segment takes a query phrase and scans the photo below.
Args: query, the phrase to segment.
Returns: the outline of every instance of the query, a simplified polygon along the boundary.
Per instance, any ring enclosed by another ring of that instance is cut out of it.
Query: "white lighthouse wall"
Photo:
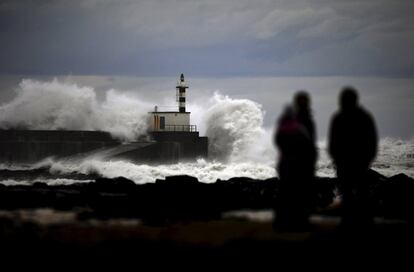
[[[149,125],[150,131],[164,131],[160,127],[160,121],[161,117],[165,117],[165,128],[164,130],[169,131],[174,130],[174,129],[178,131],[183,130],[188,130],[188,126],[190,125],[190,114],[188,113],[170,112],[158,112],[156,113],[152,113],[149,121]],[[173,127],[171,126],[175,126],[175,128]]]
[[[186,125],[186,126],[190,125],[190,114],[182,113],[166,113],[159,116],[165,116],[165,124],[168,125]]]

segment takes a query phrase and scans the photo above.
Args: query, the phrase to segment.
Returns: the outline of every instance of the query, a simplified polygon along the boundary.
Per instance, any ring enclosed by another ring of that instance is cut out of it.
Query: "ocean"
[[[276,95],[278,108],[274,109],[267,105],[270,96],[262,95],[253,100],[251,95],[241,96],[225,90],[208,90],[201,92],[199,88],[193,92],[189,107],[192,112],[191,123],[197,125],[201,135],[209,136],[209,159],[199,159],[195,161],[166,165],[145,165],[122,160],[104,160],[97,154],[80,160],[48,158],[30,165],[12,165],[0,163],[1,184],[9,185],[18,184],[32,184],[36,182],[44,182],[51,185],[91,181],[97,176],[112,178],[122,176],[132,180],[137,184],[150,183],[168,176],[185,174],[196,177],[202,182],[208,183],[240,176],[258,179],[265,179],[277,176],[275,169],[277,155],[273,142],[273,122],[267,117],[271,111],[274,121],[283,104],[289,102],[286,97],[281,103],[281,96]],[[132,141],[144,133],[146,129],[146,113],[152,110],[155,101],[146,99],[134,92],[108,88],[103,96],[93,87],[58,79],[46,80],[24,79],[16,86],[14,97],[0,106],[0,128],[5,129],[21,128],[34,129],[100,130],[110,132],[113,136],[126,142]],[[406,136],[402,137],[388,136],[384,132],[392,125],[385,125],[380,117],[378,122],[381,138],[377,157],[371,168],[386,176],[390,176],[402,173],[414,178],[414,139]],[[317,176],[330,177],[335,176],[335,170],[329,157],[326,152],[326,140],[322,131],[326,131],[327,119],[335,105],[329,105],[330,111],[325,112],[318,105],[326,100],[326,93],[331,96],[334,104],[334,94],[328,91],[324,93],[311,92],[315,103],[315,117],[319,132],[319,154]],[[394,111],[402,110],[412,102],[406,100],[412,81],[402,80],[399,95],[388,94],[390,98],[396,98],[387,104],[399,104],[400,108],[396,110],[374,106],[375,99],[370,97],[371,92],[365,92],[367,105],[373,107],[374,116],[383,116],[387,110],[391,116]],[[170,97],[156,101],[159,105],[167,104],[173,105],[174,80]],[[263,79],[260,84],[271,85],[275,79]],[[316,88],[313,79],[305,83]],[[13,176],[13,172],[19,173],[18,177]],[[223,85],[228,86],[230,82],[226,81]],[[32,174],[41,170],[42,174]],[[341,78],[340,82],[347,81]],[[366,79],[371,82],[376,80]]]

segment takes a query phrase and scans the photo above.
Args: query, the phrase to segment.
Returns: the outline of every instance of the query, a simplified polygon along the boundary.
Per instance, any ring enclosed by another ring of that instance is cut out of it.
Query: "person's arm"
[[[279,145],[279,129],[278,125],[279,126],[277,122],[276,122],[274,131],[273,136],[273,145],[274,143],[275,147],[278,147]]]
[[[314,121],[312,119],[311,122],[311,135],[313,143],[316,145],[317,141],[317,134],[316,125]]]
[[[337,126],[338,119],[337,121],[337,116],[334,116],[331,120],[328,135],[328,152],[331,157],[335,162],[337,158],[337,134]]]
[[[369,158],[371,161],[374,160],[377,154],[378,146],[378,134],[377,129],[374,118],[369,114],[368,113],[368,117],[369,121],[368,123],[369,139],[369,145],[370,147]]]

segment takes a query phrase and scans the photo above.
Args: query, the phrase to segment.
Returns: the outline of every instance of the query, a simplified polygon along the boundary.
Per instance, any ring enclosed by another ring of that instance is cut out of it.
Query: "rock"
[[[371,192],[374,203],[376,206],[376,213],[386,217],[391,217],[405,220],[414,221],[414,215],[413,213],[414,209],[414,179],[411,178],[404,174],[398,174],[382,181],[376,185]]]
[[[178,185],[181,184],[198,184],[199,182],[197,178],[187,175],[178,175],[174,176],[169,176],[164,179],[166,180],[163,180],[157,179],[155,183],[158,184]]]
[[[280,181],[276,178],[264,180],[257,180],[245,177],[237,177],[226,180],[218,180],[214,183],[208,184],[199,182],[197,178],[186,175],[168,177],[164,180],[158,180],[154,183],[138,185],[131,180],[122,177],[112,178],[97,178],[95,182],[68,185],[50,186],[44,183],[36,183],[31,186],[0,186],[0,209],[39,208],[46,207],[69,210],[77,207],[91,210],[90,216],[99,216],[104,218],[119,217],[130,217],[147,218],[159,222],[167,220],[199,219],[216,217],[225,211],[245,209],[273,209],[280,193],[279,191]],[[372,201],[377,215],[386,216],[411,220],[414,207],[414,179],[402,174],[387,178],[371,170],[369,174],[374,185],[370,187]],[[323,209],[332,202],[338,182],[335,178],[317,178],[310,187],[316,198],[316,206]]]
[[[48,186],[49,185],[44,182],[36,182],[31,185],[35,188],[47,188]]]
[[[368,173],[368,177],[371,183],[375,183],[382,182],[386,181],[388,178],[374,170],[370,169],[369,169]]]
[[[398,183],[398,184],[402,185],[402,184],[410,186],[414,185],[414,179],[411,178],[406,175],[406,174],[401,173],[396,175],[395,175],[389,178],[389,181],[394,183]]]
[[[97,178],[94,183],[89,184],[93,187],[94,190],[110,192],[128,192],[136,188],[136,184],[133,181],[123,177],[119,177],[115,178]]]

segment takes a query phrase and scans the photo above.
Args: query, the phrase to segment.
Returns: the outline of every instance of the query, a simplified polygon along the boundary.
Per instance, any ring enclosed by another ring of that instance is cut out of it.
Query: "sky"
[[[0,0],[1,74],[44,74],[174,76],[178,71],[190,71],[193,76],[323,76],[329,75],[414,76],[414,16],[414,2],[403,0],[365,0],[360,1],[288,0],[210,0],[206,1],[188,0],[124,0],[118,1],[100,0]]]
[[[298,89],[307,89],[312,94],[314,111],[318,124],[318,133],[322,139],[326,132],[330,117],[337,107],[337,94],[343,85],[353,85],[361,91],[362,101],[377,117],[381,136],[392,136],[408,138],[414,136],[414,53],[414,2],[407,0],[326,1],[322,0],[210,0],[206,1],[188,0],[121,0],[117,1],[105,0],[0,0],[0,103],[7,103],[15,95],[14,90],[23,78],[50,80],[55,77],[94,87],[100,96],[110,89],[115,88],[152,97],[174,94],[175,80],[182,71],[191,82],[190,97],[195,100],[210,96],[217,90],[236,98],[248,98],[262,104],[265,112],[265,126],[271,127],[283,107]]]

